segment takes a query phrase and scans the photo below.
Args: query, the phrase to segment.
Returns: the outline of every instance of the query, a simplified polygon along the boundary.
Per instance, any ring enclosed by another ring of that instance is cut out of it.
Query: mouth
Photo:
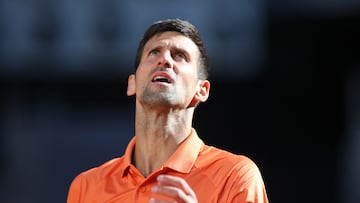
[[[171,78],[167,73],[161,72],[162,73],[158,73],[154,74],[153,79],[152,77],[152,82],[168,83],[168,84],[172,83],[172,79]]]
[[[166,78],[159,76],[155,77],[154,78],[152,81],[153,82],[157,82],[170,83],[170,81]]]

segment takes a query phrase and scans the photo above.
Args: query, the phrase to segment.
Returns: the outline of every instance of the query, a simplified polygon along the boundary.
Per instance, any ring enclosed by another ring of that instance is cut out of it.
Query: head
[[[135,95],[139,104],[155,105],[161,108],[184,108],[195,107],[198,103],[206,101],[209,95],[210,83],[207,79],[208,77],[208,65],[207,56],[204,45],[196,28],[188,22],[177,19],[173,19],[156,22],[148,28],[139,44],[135,64],[135,74],[131,74],[129,77],[127,95]]]
[[[139,65],[145,44],[154,36],[169,31],[174,31],[182,34],[190,39],[195,43],[199,50],[200,54],[199,61],[199,65],[198,69],[199,79],[206,80],[209,76],[209,69],[208,58],[207,53],[205,47],[198,30],[194,25],[187,21],[182,20],[178,19],[168,19],[166,20],[158,21],[153,24],[148,28],[144,34],[142,39],[139,44],[136,55],[135,62],[135,71]]]

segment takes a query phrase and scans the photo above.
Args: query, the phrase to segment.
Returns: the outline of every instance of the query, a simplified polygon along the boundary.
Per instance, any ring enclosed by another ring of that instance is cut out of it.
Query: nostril
[[[159,61],[158,64],[160,67],[171,68],[171,63],[170,65],[169,61],[165,60],[163,61]]]
[[[173,62],[170,54],[167,54],[165,53],[159,57],[158,60],[158,66],[167,68],[171,68],[172,66],[172,62]]]

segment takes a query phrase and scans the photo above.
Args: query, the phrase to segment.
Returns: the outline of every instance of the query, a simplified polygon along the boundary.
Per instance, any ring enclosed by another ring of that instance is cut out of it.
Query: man
[[[216,202],[232,202],[243,203],[248,202],[267,203],[268,199],[260,171],[253,161],[242,155],[237,155],[205,144],[198,136],[196,131],[192,126],[194,111],[198,104],[207,100],[209,95],[210,85],[208,79],[208,61],[203,42],[195,26],[188,22],[178,19],[169,19],[156,22],[147,29],[139,45],[135,62],[135,74],[129,75],[128,82],[127,95],[136,97],[135,124],[135,135],[129,143],[123,156],[111,160],[99,166],[79,174],[73,181],[69,190],[67,203],[132,202],[199,202],[203,203]]]

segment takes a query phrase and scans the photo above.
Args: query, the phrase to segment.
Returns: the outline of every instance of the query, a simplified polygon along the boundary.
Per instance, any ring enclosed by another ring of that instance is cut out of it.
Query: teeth
[[[160,76],[156,77],[155,76],[154,81],[164,82],[168,82],[168,79]]]
[[[154,78],[154,80],[165,79],[163,77],[159,76],[158,76]]]

